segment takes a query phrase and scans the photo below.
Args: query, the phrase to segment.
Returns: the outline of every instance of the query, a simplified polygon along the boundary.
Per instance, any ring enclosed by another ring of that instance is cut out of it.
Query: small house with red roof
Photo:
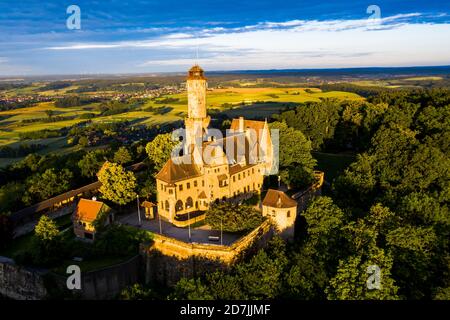
[[[101,201],[85,199],[80,199],[72,216],[74,231],[75,235],[79,238],[94,241],[98,232],[101,227],[111,224],[114,220],[114,216],[110,207]]]

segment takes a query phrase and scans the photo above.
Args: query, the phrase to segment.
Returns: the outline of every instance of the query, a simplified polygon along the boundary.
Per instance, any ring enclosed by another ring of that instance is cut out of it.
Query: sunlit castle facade
[[[233,120],[230,128],[223,136],[220,131],[208,128],[211,119],[207,114],[206,102],[207,82],[203,70],[197,64],[189,70],[187,79],[188,115],[185,121],[185,131],[183,137],[182,155],[172,156],[156,176],[157,188],[158,213],[165,219],[177,226],[185,226],[205,218],[205,212],[211,203],[226,200],[237,200],[249,197],[261,191],[264,176],[273,170],[275,162],[271,136],[267,121],[254,121],[246,120],[242,117]]]

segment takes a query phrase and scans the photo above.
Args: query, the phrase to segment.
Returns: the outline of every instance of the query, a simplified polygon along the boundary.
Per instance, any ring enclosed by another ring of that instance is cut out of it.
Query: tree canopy
[[[283,182],[292,187],[300,188],[309,185],[313,179],[313,169],[316,164],[316,160],[311,156],[311,142],[304,136],[302,132],[291,127],[288,127],[286,123],[282,122],[274,122],[270,124],[270,129],[275,129],[279,130],[279,160],[280,176]]]
[[[176,146],[180,143],[177,141],[173,141],[170,132],[165,134],[160,134],[155,137],[152,141],[148,143],[146,147],[146,151],[148,155],[150,160],[154,165],[156,171],[159,171],[163,166],[170,158],[172,152],[175,146]]]
[[[136,195],[135,191],[136,187],[136,179],[133,172],[127,171],[120,165],[115,163],[105,162],[98,174],[98,178],[102,185],[99,190],[104,198],[120,205],[124,205],[136,199]]]
[[[223,203],[212,205],[206,213],[206,223],[210,225],[213,229],[218,230],[222,227],[222,231],[237,232],[253,229],[262,223],[264,219],[261,213],[252,207],[247,205],[235,205],[226,202]]]

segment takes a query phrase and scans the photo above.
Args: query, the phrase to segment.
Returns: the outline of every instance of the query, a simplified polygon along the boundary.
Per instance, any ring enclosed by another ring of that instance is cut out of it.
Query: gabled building
[[[286,239],[293,239],[294,235],[295,223],[297,215],[297,201],[296,201],[288,196],[283,192],[278,190],[269,189],[266,194],[262,203],[262,214],[272,220],[277,228],[281,236]]]
[[[85,199],[80,199],[74,212],[72,216],[74,231],[75,235],[79,238],[94,241],[98,232],[97,227],[100,226],[106,226],[110,224],[114,221],[114,216],[111,208],[104,203],[100,201]]]
[[[188,97],[188,115],[185,121],[185,132],[183,148],[183,154],[168,160],[156,177],[157,189],[158,212],[162,217],[175,225],[181,226],[200,220],[212,202],[249,196],[260,193],[264,176],[271,171],[273,163],[273,154],[271,136],[267,121],[249,121],[241,117],[232,121],[231,126],[224,137],[215,138],[208,128],[210,118],[207,114],[206,103],[207,82],[203,70],[196,65],[189,70],[186,84]]]

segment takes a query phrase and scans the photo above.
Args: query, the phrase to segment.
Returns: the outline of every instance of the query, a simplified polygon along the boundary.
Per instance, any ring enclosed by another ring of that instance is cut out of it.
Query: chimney
[[[239,132],[244,132],[244,117],[240,116],[242,117],[239,117]]]

